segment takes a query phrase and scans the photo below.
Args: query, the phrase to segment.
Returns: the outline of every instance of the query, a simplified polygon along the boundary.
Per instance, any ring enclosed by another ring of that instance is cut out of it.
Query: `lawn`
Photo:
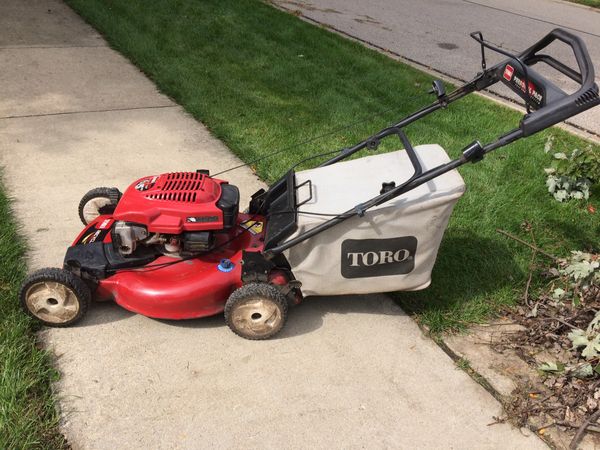
[[[599,8],[600,8],[600,0],[569,0],[569,1],[592,7]]]
[[[51,367],[48,354],[37,347],[32,321],[22,313],[16,301],[18,288],[26,270],[23,254],[25,249],[15,222],[11,219],[10,203],[0,187],[0,280],[0,449],[42,448],[57,449],[67,448],[63,438],[57,431],[58,416],[51,393],[50,384],[58,374]]]
[[[300,146],[254,165],[259,176],[273,182],[290,165],[312,154],[351,145],[431,100],[425,94],[432,79],[424,73],[258,1],[212,0],[189,2],[174,0],[133,1],[99,0],[66,0],[68,4],[104,35],[110,44],[129,58],[165,92],[205,125],[246,162],[365,117],[367,122],[306,145]],[[434,331],[457,329],[489,317],[506,305],[513,304],[522,292],[529,270],[530,250],[496,233],[498,228],[529,239],[521,224],[526,222],[532,225],[538,245],[559,256],[568,254],[571,249],[598,248],[600,226],[596,215],[589,213],[584,202],[557,203],[546,193],[544,169],[550,159],[542,149],[550,132],[554,134],[559,147],[574,148],[586,143],[556,128],[515,143],[487,157],[484,162],[461,169],[469,190],[456,209],[439,254],[431,287],[421,292],[395,294],[403,306]],[[482,98],[472,96],[407,128],[407,132],[414,144],[439,143],[455,157],[464,145],[475,139],[488,142],[517,124],[521,115]],[[395,143],[383,147],[382,152],[394,148]],[[599,208],[597,192],[593,204]]]

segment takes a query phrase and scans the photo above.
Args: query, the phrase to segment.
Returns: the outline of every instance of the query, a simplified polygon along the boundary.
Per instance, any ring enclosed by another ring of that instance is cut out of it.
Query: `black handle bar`
[[[581,38],[568,32],[563,29],[555,29],[542,39],[521,54],[521,58],[525,61],[526,64],[532,65],[539,61],[545,62],[554,68],[583,86],[587,85],[591,86],[594,82],[595,73],[593,65],[585,44]],[[547,55],[537,55],[538,52],[549,46],[554,40],[559,40],[570,46],[574,53],[579,69],[579,74],[561,62]]]
[[[295,200],[294,171],[290,171],[266,191],[262,190],[253,195],[248,213],[268,216],[263,256],[267,259],[272,259],[286,250],[352,217],[363,215],[365,211],[413,189],[464,164],[478,162],[488,153],[530,135],[600,104],[600,98],[595,80],[594,68],[584,43],[581,39],[562,29],[555,29],[534,45],[519,54],[513,54],[485,41],[480,32],[470,33],[481,45],[483,71],[477,74],[475,78],[446,95],[441,81],[435,81],[433,91],[437,96],[437,101],[409,115],[390,127],[384,129],[352,147],[342,149],[339,154],[318,166],[323,167],[339,162],[364,149],[376,150],[382,138],[395,135],[402,141],[415,172],[407,181],[368,200],[290,239],[286,240],[296,229],[297,212]],[[496,84],[501,81],[528,102],[528,112],[520,122],[519,127],[505,133],[490,143],[483,145],[477,140],[463,148],[462,156],[445,164],[423,171],[416,154],[403,129],[409,125],[433,113],[470,94]],[[544,62],[580,84],[580,88],[570,96],[531,68],[539,62]],[[574,52],[579,72],[550,56],[538,53],[557,39],[569,45]],[[509,57],[506,60],[488,69],[485,62],[485,47]]]
[[[513,54],[484,40],[480,32],[471,33],[471,37],[481,44],[482,52],[482,65],[484,73],[477,87],[479,90],[501,81],[526,101],[528,114],[522,119],[520,126],[524,136],[528,136],[580,113],[600,103],[599,91],[595,81],[595,73],[593,64],[583,40],[563,29],[555,29],[542,39],[519,54]],[[539,63],[544,63],[581,85],[576,92],[569,95],[531,67]],[[539,53],[557,39],[571,47],[577,63],[578,71],[553,57]],[[506,60],[489,69],[485,67],[484,47],[509,57]]]

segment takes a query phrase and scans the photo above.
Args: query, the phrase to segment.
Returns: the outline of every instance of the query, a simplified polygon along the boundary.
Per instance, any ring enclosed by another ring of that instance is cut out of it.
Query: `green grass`
[[[112,46],[128,57],[166,93],[204,124],[246,162],[272,151],[320,134],[345,123],[370,115],[369,122],[317,142],[305,145],[257,164],[256,170],[266,181],[273,181],[293,163],[309,155],[350,145],[432,100],[413,97],[429,89],[430,76],[258,1],[208,0],[197,2],[178,0],[66,0],[69,4],[104,35]],[[587,212],[584,203],[559,204],[546,193],[543,169],[550,158],[542,151],[548,132],[518,142],[489,156],[484,162],[461,169],[469,191],[458,204],[441,248],[431,287],[421,292],[396,294],[405,308],[418,314],[418,319],[435,331],[461,328],[470,323],[482,321],[503,306],[513,304],[524,287],[531,251],[495,233],[496,227],[526,237],[520,226],[525,221],[532,222],[539,246],[560,256],[575,248],[598,247],[599,219]],[[456,157],[463,146],[476,138],[485,143],[517,125],[520,114],[473,95],[446,110],[410,126],[407,131],[414,144],[439,143]],[[559,130],[551,131],[569,147],[585,145],[581,140]],[[396,142],[388,142],[384,151],[399,147]],[[393,112],[377,116],[373,113],[394,108]]]
[[[37,346],[32,321],[22,313],[16,300],[18,287],[25,274],[26,269],[23,256],[25,249],[15,222],[11,218],[9,201],[0,186],[0,383],[0,448],[5,449],[43,448],[58,449],[67,447],[63,438],[57,431],[58,417],[49,384],[57,377],[56,371],[51,367],[49,355]]]
[[[600,0],[569,0],[569,1],[596,8],[600,8]]]

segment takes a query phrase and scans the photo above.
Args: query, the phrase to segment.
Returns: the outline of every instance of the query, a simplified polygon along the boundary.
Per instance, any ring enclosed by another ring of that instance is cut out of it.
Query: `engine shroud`
[[[174,172],[141,178],[130,185],[121,198],[113,215],[115,220],[145,225],[150,233],[178,234],[191,231],[204,231],[228,229],[235,226],[239,208],[239,190],[225,181],[214,179],[202,172]]]

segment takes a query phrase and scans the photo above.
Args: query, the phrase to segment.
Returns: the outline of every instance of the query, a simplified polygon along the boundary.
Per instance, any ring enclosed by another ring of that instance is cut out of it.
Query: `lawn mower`
[[[431,273],[452,209],[466,188],[457,168],[465,164],[481,161],[487,153],[547,128],[599,104],[600,99],[592,62],[582,39],[562,29],[555,29],[533,46],[515,55],[486,41],[480,32],[470,34],[481,46],[482,70],[469,82],[449,93],[440,79],[433,82],[434,102],[353,146],[341,150],[314,169],[296,172],[293,168],[272,185],[255,193],[244,213],[239,211],[240,194],[238,188],[204,170],[167,173],[140,178],[122,193],[116,188],[95,188],[82,197],[78,210],[85,227],[66,251],[63,268],[45,268],[28,275],[20,290],[20,300],[27,313],[49,326],[65,327],[82,320],[93,300],[113,300],[127,310],[157,319],[192,319],[224,313],[226,323],[237,335],[249,339],[266,339],[278,333],[285,324],[290,306],[301,302],[305,296],[381,292],[424,289],[431,283]],[[487,88],[501,82],[523,99],[527,111],[516,128],[483,145],[477,140],[464,147],[460,157],[452,161],[439,145],[412,146],[404,130],[408,125],[470,94]],[[544,63],[578,84],[577,92],[567,94],[532,67]],[[572,48],[578,68],[573,68],[541,51],[557,40]],[[349,157],[362,150],[375,151],[384,139],[397,138],[404,149],[355,159]],[[487,69],[485,48],[502,54],[507,59]]]

